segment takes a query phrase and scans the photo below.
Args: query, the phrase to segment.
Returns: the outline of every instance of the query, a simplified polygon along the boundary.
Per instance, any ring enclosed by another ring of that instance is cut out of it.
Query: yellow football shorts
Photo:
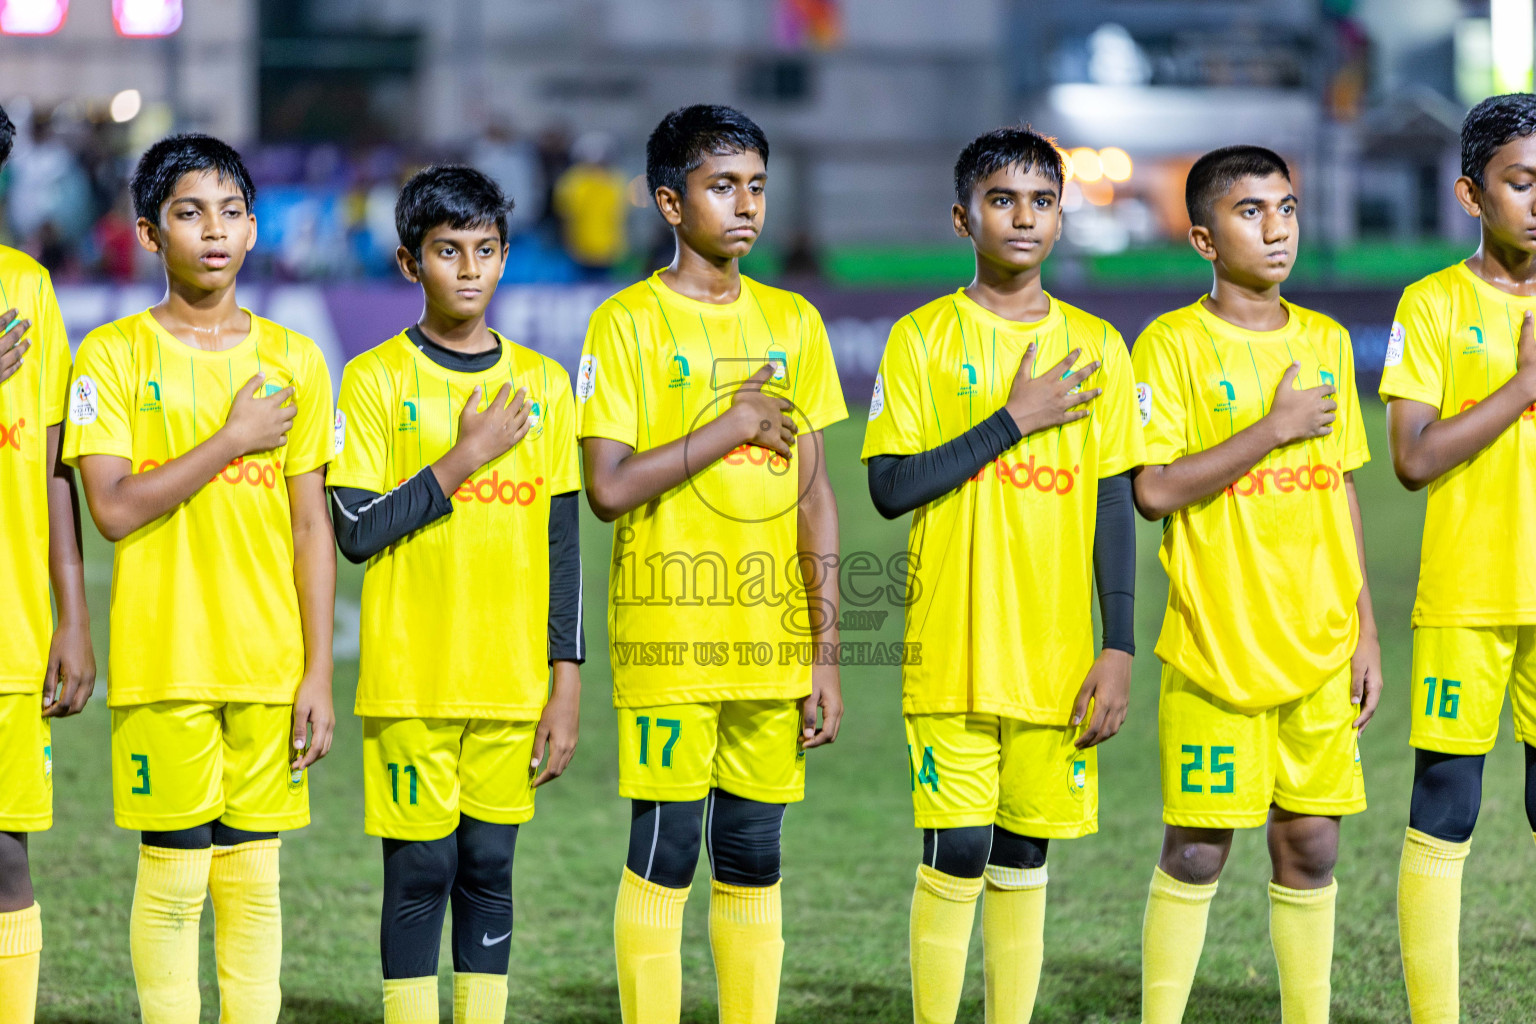
[[[120,828],[168,832],[219,820],[232,827],[252,831],[280,831],[304,827],[310,819],[306,776],[292,773],[292,705],[168,701],[112,708],[112,762],[114,817]]]
[[[44,831],[52,826],[52,757],[50,720],[42,717],[42,696],[36,692],[0,694],[0,779],[6,780],[0,787],[0,831],[13,832]]]
[[[1422,627],[1415,630],[1413,648],[1412,724],[1410,742],[1413,747],[1448,754],[1484,754],[1494,747],[1506,688],[1510,691],[1516,740],[1536,745],[1536,625],[1480,627]]]
[[[1040,838],[1074,838],[1098,831],[1097,749],[1077,749],[1073,744],[1081,728],[1041,725],[988,713],[908,714],[905,719],[915,823],[919,828],[953,828],[997,824],[1017,834]]]
[[[457,827],[461,813],[492,824],[523,824],[535,814],[531,767],[537,723],[479,719],[411,718],[363,718],[364,748],[365,831],[370,835],[407,840],[435,840],[451,834]]]
[[[619,793],[624,798],[663,801],[690,801],[704,798],[712,788],[760,802],[786,804],[804,799],[804,753],[801,749],[801,700],[769,699],[618,708],[620,770]]]
[[[1355,722],[1360,710],[1351,703],[1351,669],[1348,663],[1314,692],[1283,705],[1254,712],[1239,711],[1203,689],[1171,665],[1163,665],[1159,711],[1159,734],[1165,823],[1173,825],[1222,829],[1256,827],[1266,823],[1271,804],[1293,813],[1335,816],[1363,812],[1366,801]]]

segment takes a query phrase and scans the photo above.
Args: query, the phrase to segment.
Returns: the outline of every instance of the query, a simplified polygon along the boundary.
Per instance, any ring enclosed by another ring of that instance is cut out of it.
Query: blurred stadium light
[[[1536,28],[1533,24],[1533,7],[1531,0],[1489,0],[1492,50],[1493,91],[1497,93],[1530,91],[1532,87],[1533,63],[1533,47],[1536,43]]]
[[[33,36],[53,34],[62,27],[68,14],[69,0],[0,0],[0,34]]]
[[[183,19],[182,0],[112,0],[112,14],[115,28],[120,35],[130,38],[142,38],[168,36],[177,31]]]

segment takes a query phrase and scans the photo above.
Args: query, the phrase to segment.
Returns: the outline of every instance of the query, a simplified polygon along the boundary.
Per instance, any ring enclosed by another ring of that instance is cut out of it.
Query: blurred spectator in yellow
[[[588,278],[604,279],[627,254],[626,220],[629,212],[627,197],[627,179],[609,163],[609,142],[601,134],[591,133],[579,137],[572,151],[574,163],[556,181],[553,200],[554,209],[562,224],[562,234],[567,253]]]

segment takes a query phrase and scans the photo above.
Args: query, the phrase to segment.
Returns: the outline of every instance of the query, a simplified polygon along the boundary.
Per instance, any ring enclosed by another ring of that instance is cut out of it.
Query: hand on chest
[[[1213,427],[1216,435],[1222,439],[1253,424],[1270,412],[1287,370],[1297,363],[1297,372],[1290,386],[1296,390],[1338,387],[1341,370],[1336,363],[1326,361],[1315,353],[1290,347],[1276,351],[1252,352],[1244,346],[1221,351],[1216,358],[1201,361],[1190,382],[1191,424],[1198,435]]]
[[[507,402],[512,401],[519,389],[523,389],[528,410],[527,433],[514,447],[491,463],[531,459],[541,447],[547,416],[547,397],[540,382],[527,382],[503,374],[447,383],[439,381],[403,388],[393,398],[393,446],[399,460],[410,462],[414,458],[422,465],[430,464],[449,450],[459,438],[463,417],[476,385],[481,386],[480,411],[486,411],[505,387]]]

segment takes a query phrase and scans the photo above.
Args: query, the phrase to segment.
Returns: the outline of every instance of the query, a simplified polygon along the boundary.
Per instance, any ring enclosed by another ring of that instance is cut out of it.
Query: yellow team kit
[[[1416,599],[1412,615],[1414,631],[1411,702],[1413,747],[1451,754],[1483,754],[1494,746],[1506,687],[1512,695],[1516,740],[1536,745],[1536,560],[1529,556],[1536,551],[1536,410],[1533,406],[1479,454],[1434,480],[1428,488]],[[1482,280],[1461,262],[1408,286],[1400,302],[1389,339],[1379,394],[1424,403],[1447,419],[1472,407],[1506,383],[1514,374],[1523,313],[1536,309],[1536,297],[1513,296]],[[1499,536],[1499,543],[1469,543],[1467,538]]]
[[[903,694],[917,825],[945,828],[997,823],[1022,835],[1077,837],[1097,830],[1096,751],[1073,746],[1077,728],[1068,725],[1073,702],[1094,659],[1092,627],[1092,552],[1098,482],[1143,462],[1129,354],[1121,336],[1104,321],[1052,297],[1047,316],[1033,323],[1013,322],[984,309],[961,290],[921,307],[894,325],[878,373],[861,457],[914,455],[950,441],[993,414],[1005,403],[1027,345],[1036,344],[1035,374],[1044,374],[1073,349],[1081,349],[1078,364],[1102,363],[1082,387],[1104,389],[1083,419],[1027,436],[961,487],[915,511],[907,545],[911,569],[903,639],[922,653],[903,665]]]
[[[620,793],[627,798],[667,800],[698,799],[717,783],[740,796],[774,802],[799,800],[804,790],[797,700],[809,694],[815,654],[797,548],[798,467],[763,449],[743,445],[676,488],[616,520],[608,601],[610,651],[621,738]],[[739,297],[729,304],[709,304],[674,293],[657,273],[611,297],[593,314],[576,379],[579,436],[611,439],[642,451],[668,444],[727,411],[742,383],[766,363],[776,368],[764,391],[787,399],[802,437],[847,417],[824,325],[818,313],[801,297],[742,277]],[[796,458],[812,456],[803,442]]]
[[[366,828],[370,834],[403,839],[437,839],[454,831],[461,810],[488,822],[517,825],[533,815],[533,793],[528,767],[548,685],[548,588],[508,585],[508,567],[527,580],[548,579],[550,498],[580,489],[574,403],[567,374],[554,360],[502,338],[500,360],[481,372],[460,372],[439,366],[402,333],[351,361],[344,371],[335,428],[336,458],[327,483],[385,493],[441,458],[456,443],[459,417],[476,385],[487,405],[505,384],[511,395],[524,388],[530,412],[528,433],[518,444],[480,469],[448,497],[454,511],[377,553],[368,563],[362,591],[361,660],[355,712],[364,719]],[[473,642],[444,644],[450,634]]]
[[[0,792],[0,832],[44,831],[52,824],[52,750],[50,722],[41,717],[41,701],[54,622],[50,603],[47,438],[48,427],[62,423],[70,370],[70,348],[48,272],[26,254],[0,246],[0,310],[17,308],[19,318],[32,321],[26,336],[32,347],[13,375],[0,386],[0,538],[0,622],[6,622],[4,656],[0,660],[0,777],[8,781]]]
[[[1345,329],[1327,317],[1286,302],[1287,325],[1269,333],[1247,330],[1217,318],[1199,301],[1159,317],[1138,338],[1133,353],[1148,465],[1162,465],[1216,446],[1267,415],[1278,384],[1291,363],[1300,364],[1295,387],[1333,386],[1338,409],[1330,434],[1277,449],[1222,493],[1179,510],[1165,522],[1159,556],[1169,576],[1169,600],[1156,650],[1163,664],[1159,720],[1165,822],[1185,826],[1227,828],[1261,825],[1272,803],[1296,813],[1339,815],[1364,810],[1365,798],[1350,700],[1350,664],[1359,632],[1357,601],[1363,583],[1344,477],[1369,459],[1356,389],[1352,351]]]
[[[296,828],[308,822],[307,782],[290,777],[291,707],[306,664],[295,582],[291,515],[286,480],[326,466],[332,450],[331,383],[324,359],[312,341],[253,314],[249,335],[229,350],[210,352],[192,348],[173,337],[146,311],[106,324],[87,335],[80,347],[68,395],[65,458],[71,466],[90,454],[128,459],[134,473],[147,471],[191,450],[223,426],[235,392],[258,372],[265,374],[264,394],[293,386],[296,415],[286,446],[236,459],[183,504],[116,543],[114,551],[108,703],[112,710],[114,811],[119,826],[170,831],[219,819],[236,828],[260,831]]]

